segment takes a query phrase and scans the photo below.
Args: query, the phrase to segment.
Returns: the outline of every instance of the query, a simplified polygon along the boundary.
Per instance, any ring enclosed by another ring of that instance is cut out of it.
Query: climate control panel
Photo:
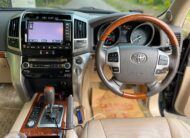
[[[26,77],[33,78],[51,78],[49,77],[58,78],[62,78],[71,79],[72,75],[72,58],[48,58],[50,59],[44,58],[25,58],[27,57],[23,58],[23,61],[21,66],[23,75]]]

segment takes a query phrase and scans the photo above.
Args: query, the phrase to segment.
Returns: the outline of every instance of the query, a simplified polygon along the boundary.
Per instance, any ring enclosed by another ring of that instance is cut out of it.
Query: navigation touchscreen
[[[27,41],[33,43],[63,43],[64,39],[64,26],[63,22],[51,22],[35,21],[29,21],[28,24],[28,37]]]

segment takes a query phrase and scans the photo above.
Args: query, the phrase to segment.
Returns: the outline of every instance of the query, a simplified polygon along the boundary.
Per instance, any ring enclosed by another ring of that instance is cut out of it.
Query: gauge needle
[[[140,39],[141,38],[143,37],[141,35],[139,36],[135,39],[132,41],[134,42]]]

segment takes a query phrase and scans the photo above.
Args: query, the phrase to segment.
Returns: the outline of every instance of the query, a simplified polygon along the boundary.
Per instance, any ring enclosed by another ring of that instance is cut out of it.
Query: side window
[[[190,31],[190,11],[189,11],[186,18],[182,28],[183,32],[183,37],[186,38]]]
[[[8,0],[0,0],[0,7],[4,7],[5,8],[10,6],[10,1]]]

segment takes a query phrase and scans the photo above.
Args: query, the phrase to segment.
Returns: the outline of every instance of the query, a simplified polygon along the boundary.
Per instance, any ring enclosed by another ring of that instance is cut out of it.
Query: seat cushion
[[[86,124],[85,128],[81,136],[81,138],[190,138],[190,126],[179,120],[174,119],[170,118],[164,118],[158,117],[160,118],[145,118],[125,119],[112,119],[98,120],[94,120]]]

